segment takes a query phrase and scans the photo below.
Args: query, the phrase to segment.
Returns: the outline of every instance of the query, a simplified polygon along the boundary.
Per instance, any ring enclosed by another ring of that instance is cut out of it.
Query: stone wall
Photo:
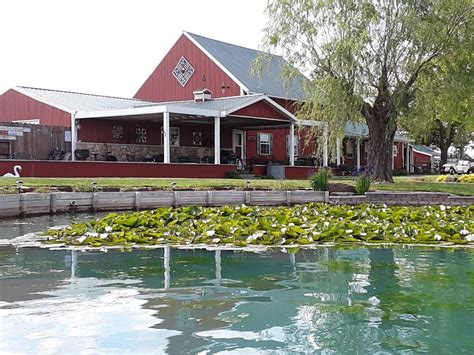
[[[350,204],[354,205],[361,204],[375,204],[398,205],[452,205],[467,206],[474,205],[474,196],[459,196],[446,193],[428,192],[397,192],[381,191],[379,192],[368,192],[364,195],[329,196],[330,202],[336,204]]]
[[[118,161],[127,161],[127,155],[142,156],[150,156],[163,154],[163,146],[159,145],[120,144],[105,143],[77,142],[77,149],[88,149],[91,154],[87,160],[95,160],[94,154],[97,154],[97,160],[104,160],[105,152],[111,152],[112,155],[116,157]],[[209,147],[195,147],[179,146],[179,147],[170,147],[171,159],[172,162],[178,162],[178,157],[187,157],[194,156],[204,160],[204,157],[214,157],[214,149]]]

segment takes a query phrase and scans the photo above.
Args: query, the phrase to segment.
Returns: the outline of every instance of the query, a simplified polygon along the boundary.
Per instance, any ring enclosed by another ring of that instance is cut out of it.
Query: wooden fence
[[[37,125],[20,123],[6,122],[0,122],[0,159],[10,159],[47,160],[51,151],[57,148],[70,153],[70,143],[65,141],[65,132],[70,129],[60,126]]]
[[[26,193],[11,195],[0,195],[0,218],[66,212],[104,211],[111,210],[132,210],[151,209],[159,207],[182,206],[196,205],[203,206],[237,205],[241,204],[270,206],[275,205],[288,205],[313,202],[328,202],[328,192],[306,191],[152,191],[148,192],[84,192]]]

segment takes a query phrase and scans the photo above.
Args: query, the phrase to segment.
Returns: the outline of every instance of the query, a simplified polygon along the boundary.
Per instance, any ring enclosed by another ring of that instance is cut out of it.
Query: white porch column
[[[323,167],[328,167],[328,127],[329,126],[325,125],[323,131]]]
[[[290,123],[289,145],[289,160],[290,166],[294,166],[295,164],[295,153],[294,148],[295,144],[294,127],[294,123]]]
[[[72,161],[76,160],[75,155],[74,153],[77,148],[77,128],[76,124],[75,113],[71,113],[71,159]]]
[[[361,164],[360,147],[360,140],[361,139],[357,138],[356,141],[357,142],[356,147],[357,165],[357,169],[359,172],[361,168]]]
[[[215,117],[214,120],[214,163],[216,164],[220,164],[220,117]]]
[[[408,175],[410,172],[410,154],[409,143],[406,143],[406,160],[405,158],[406,164],[406,171]]]
[[[391,153],[392,157],[392,170],[394,170],[394,146],[396,145],[392,144],[392,151],[391,149],[392,155]]]
[[[163,115],[163,145],[164,163],[169,164],[170,162],[170,113],[168,112],[164,112]]]
[[[336,141],[336,165],[339,166],[340,166],[341,162],[341,143],[340,138],[337,138]]]

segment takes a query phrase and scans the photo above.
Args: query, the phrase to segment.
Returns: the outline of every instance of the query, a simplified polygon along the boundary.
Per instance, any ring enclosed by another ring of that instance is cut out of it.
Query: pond
[[[187,353],[256,354],[317,353],[472,353],[474,346],[474,250],[460,249],[410,247],[382,248],[322,248],[285,251],[277,250],[258,253],[222,250],[184,250],[167,248],[126,252],[115,251],[101,252],[20,248],[5,245],[0,247],[0,307],[1,321],[0,352],[31,353],[156,353],[183,354]],[[0,238],[8,238],[70,222],[71,215],[0,221]]]

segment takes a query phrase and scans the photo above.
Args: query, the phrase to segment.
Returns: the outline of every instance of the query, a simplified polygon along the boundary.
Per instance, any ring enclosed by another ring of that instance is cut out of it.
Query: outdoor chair
[[[88,159],[90,155],[90,153],[89,149],[76,149],[74,152],[76,160],[78,160],[83,161]]]

